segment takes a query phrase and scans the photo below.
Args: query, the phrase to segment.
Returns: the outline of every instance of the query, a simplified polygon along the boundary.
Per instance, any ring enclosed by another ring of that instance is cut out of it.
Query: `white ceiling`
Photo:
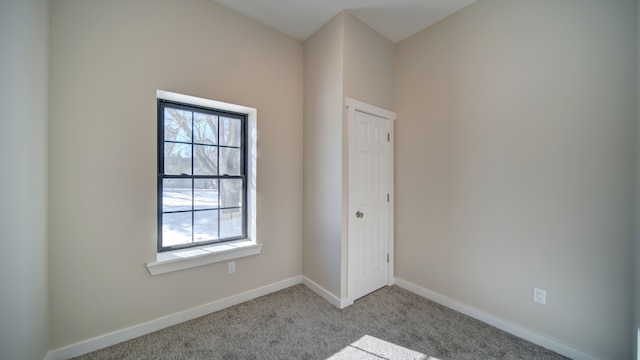
[[[362,21],[395,43],[411,35],[469,5],[477,0],[212,0],[215,2],[302,41],[304,41],[342,10],[347,10]]]

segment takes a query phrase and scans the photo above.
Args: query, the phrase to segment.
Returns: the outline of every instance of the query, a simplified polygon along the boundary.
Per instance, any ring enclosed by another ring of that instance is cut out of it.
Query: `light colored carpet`
[[[427,359],[431,357],[443,360],[500,359],[566,359],[558,354],[511,335],[484,323],[430,301],[396,286],[386,287],[364,297],[345,309],[337,309],[303,285],[297,285],[284,290],[122,343],[76,358],[84,360],[93,359],[327,359],[337,360],[350,359]]]

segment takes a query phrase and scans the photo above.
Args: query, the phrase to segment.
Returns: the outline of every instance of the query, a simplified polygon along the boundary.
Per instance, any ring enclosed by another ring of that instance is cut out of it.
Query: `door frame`
[[[389,136],[390,148],[389,153],[388,176],[389,209],[388,214],[388,247],[389,259],[388,268],[387,285],[393,285],[395,281],[394,274],[394,205],[395,201],[394,188],[394,158],[395,124],[396,114],[393,112],[346,96],[345,100],[347,127],[347,146],[348,150],[347,178],[347,187],[346,191],[347,203],[345,212],[347,212],[347,227],[353,222],[353,217],[348,215],[349,209],[349,195],[348,191],[349,181],[349,174],[352,165],[351,161],[354,149],[353,144],[355,144],[355,116],[357,111],[369,114],[389,121]],[[342,300],[343,307],[352,304],[354,300],[350,293],[351,287],[349,283],[348,265],[350,257],[348,252],[349,244],[349,240],[346,236],[347,264],[344,268],[346,275],[346,299]]]

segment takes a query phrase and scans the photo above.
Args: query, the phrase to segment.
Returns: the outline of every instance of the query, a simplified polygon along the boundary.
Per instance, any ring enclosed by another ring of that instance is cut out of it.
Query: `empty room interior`
[[[2,167],[0,238],[0,358],[51,360],[78,356],[302,283],[337,309],[347,308],[359,299],[355,269],[354,235],[386,233],[384,285],[402,288],[573,359],[639,359],[640,317],[640,252],[638,112],[640,14],[637,0],[495,0],[363,1],[278,1],[279,8],[260,2],[200,0],[3,0],[0,4],[0,103],[4,111],[0,127],[0,163]],[[189,248],[194,254],[161,247],[160,164],[159,105],[162,99],[204,99],[248,109],[245,192],[243,239]],[[383,119],[387,177],[357,175],[385,189],[384,230],[353,230],[375,215],[372,207],[353,209],[357,153],[353,157],[357,116]],[[400,33],[401,24],[414,29]]]

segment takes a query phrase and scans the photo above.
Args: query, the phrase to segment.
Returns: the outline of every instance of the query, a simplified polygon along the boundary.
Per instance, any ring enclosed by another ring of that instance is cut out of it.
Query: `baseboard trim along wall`
[[[303,276],[301,282],[314,292],[336,307],[342,309],[354,303],[346,299],[341,299],[337,297],[327,290],[322,287],[311,280]]]
[[[599,360],[598,358],[577,349],[570,347],[555,340],[543,336],[533,331],[498,318],[493,315],[467,305],[447,297],[443,295],[429,290],[407,281],[399,278],[395,278],[395,284],[400,287],[449,308],[474,318],[521,338],[575,360]]]
[[[51,350],[43,360],[63,360],[82,355],[169,327],[190,320],[293,286],[302,283],[333,305],[341,309],[353,303],[339,298],[309,279],[303,276],[297,276],[255,289],[177,313],[143,323],[57,349]],[[573,359],[580,360],[599,360],[598,358],[522,327],[498,318],[490,314],[462,303],[399,278],[395,278],[395,285],[454,310],[479,320],[514,335]]]
[[[89,353],[94,351],[145,335],[155,331],[209,314],[280,290],[302,283],[302,276],[297,276],[274,283],[190,309],[107,334],[57,349],[51,350],[44,359],[47,360],[63,360]]]

